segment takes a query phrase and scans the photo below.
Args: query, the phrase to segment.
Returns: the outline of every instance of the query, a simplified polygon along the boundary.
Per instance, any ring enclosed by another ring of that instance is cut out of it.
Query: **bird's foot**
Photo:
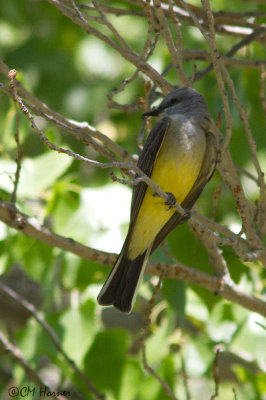
[[[176,199],[174,195],[170,192],[166,192],[167,196],[167,200],[165,200],[165,205],[169,207],[168,208],[167,211],[175,206],[176,202]],[[155,197],[160,195],[159,194],[155,192],[154,194],[153,192],[153,196]]]
[[[176,199],[174,195],[172,195],[174,194],[170,192],[166,192],[166,193],[168,197],[168,198],[165,202],[166,205],[170,207],[167,209],[169,209],[175,206],[176,202]]]
[[[185,209],[185,208],[183,209],[184,213],[181,217],[180,222],[180,224],[184,223],[188,220],[189,220],[191,216],[191,211],[189,209]]]

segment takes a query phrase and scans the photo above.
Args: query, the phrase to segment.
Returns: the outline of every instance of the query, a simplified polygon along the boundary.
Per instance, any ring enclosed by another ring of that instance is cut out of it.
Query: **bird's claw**
[[[185,222],[189,219],[190,219],[191,215],[191,211],[187,209],[183,209],[184,213],[181,217],[181,218],[180,222],[181,224]]]
[[[175,206],[176,202],[176,199],[174,195],[170,192],[166,192],[166,193],[168,197],[168,198],[165,202],[166,205],[169,206],[168,210]]]

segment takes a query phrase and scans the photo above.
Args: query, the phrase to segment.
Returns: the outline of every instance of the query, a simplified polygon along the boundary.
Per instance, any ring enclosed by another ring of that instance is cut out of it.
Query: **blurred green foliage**
[[[109,400],[165,400],[169,398],[161,384],[143,370],[139,340],[141,330],[136,332],[135,326],[144,327],[143,317],[153,290],[154,278],[145,276],[135,310],[130,316],[122,316],[116,311],[108,310],[105,317],[95,300],[100,287],[108,272],[107,268],[44,244],[6,227],[0,223],[0,273],[7,277],[15,266],[23,270],[28,279],[38,283],[38,296],[42,297],[41,313],[57,334],[66,353]],[[9,67],[18,70],[18,78],[27,89],[56,111],[72,119],[91,123],[132,153],[138,152],[136,139],[140,128],[140,112],[133,115],[107,108],[107,94],[134,72],[134,68],[104,44],[78,27],[47,2],[26,0],[0,0],[0,56]],[[233,399],[232,387],[236,388],[238,399],[263,400],[266,392],[265,367],[265,331],[256,322],[263,323],[260,317],[225,301],[204,289],[178,281],[164,280],[151,316],[150,334],[146,342],[147,360],[181,400],[185,398],[184,373],[187,377],[191,399],[208,399],[214,391],[212,372],[216,346],[220,345],[224,351],[220,363],[220,399]],[[58,233],[104,251],[119,252],[127,229],[130,204],[130,188],[111,182],[106,170],[97,169],[48,150],[32,130],[28,121],[21,114],[20,137],[24,154],[18,192],[17,204],[21,211],[35,217]],[[74,398],[93,398],[59,353],[48,336],[34,319],[30,318],[19,326],[10,326],[18,346],[32,367],[45,379],[60,389],[68,388]],[[229,67],[229,71],[241,101],[247,110],[262,167],[266,170],[265,133],[263,127],[263,113],[259,97],[260,70]],[[14,106],[9,98],[0,91],[0,197],[10,201],[16,165],[16,146],[14,138],[15,114]],[[171,253],[184,264],[211,274],[212,270],[206,250],[189,229],[188,225],[184,224],[171,233],[167,241]],[[200,212],[209,217],[215,190],[222,184],[222,192],[217,205],[216,220],[227,225],[235,232],[241,231],[241,223],[232,197],[216,172],[197,204]],[[244,290],[258,294],[262,291],[260,265],[242,263],[230,249],[224,248],[224,253],[233,279]],[[143,47],[148,22],[143,18],[111,16],[111,20],[131,46],[139,52]],[[242,123],[236,110],[232,105],[234,132],[230,147],[234,161],[251,172],[250,154]],[[11,366],[7,356],[2,351],[0,364],[0,388],[1,398],[6,398],[7,387],[14,383],[19,387],[34,385],[16,363]],[[70,135],[39,119],[42,128],[54,143],[97,159],[97,154]],[[212,116],[217,119],[222,106],[214,73],[212,72],[194,85],[207,99]],[[196,28],[182,24],[184,47],[190,49],[207,49],[206,44]],[[145,95],[141,76],[115,98],[120,102],[129,103]],[[218,1],[213,3],[214,9],[236,11],[263,10],[263,6],[256,3]],[[160,72],[171,61],[165,43],[160,40],[150,61]],[[262,45],[254,43],[241,53],[242,58],[261,59],[264,55]],[[218,35],[217,41],[220,53],[226,53],[239,39]],[[243,177],[243,183],[250,199],[255,202],[259,189]],[[207,65],[202,60],[184,64],[185,72],[192,73],[194,63],[199,70]],[[0,327],[6,332],[10,319],[3,316],[3,311],[0,306]],[[153,258],[164,262],[170,262],[164,251],[158,250]],[[166,77],[172,85],[178,84],[176,72],[171,70]],[[130,3],[115,1],[116,6],[130,9]],[[7,83],[7,78],[1,75],[1,81]]]

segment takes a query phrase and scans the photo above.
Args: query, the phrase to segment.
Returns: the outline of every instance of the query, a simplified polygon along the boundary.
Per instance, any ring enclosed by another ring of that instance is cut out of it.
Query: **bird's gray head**
[[[194,89],[189,87],[183,87],[175,90],[167,95],[156,109],[143,114],[143,116],[157,116],[161,115],[170,116],[177,113],[184,114],[188,114],[192,115],[199,114],[209,115],[206,101],[202,95]]]

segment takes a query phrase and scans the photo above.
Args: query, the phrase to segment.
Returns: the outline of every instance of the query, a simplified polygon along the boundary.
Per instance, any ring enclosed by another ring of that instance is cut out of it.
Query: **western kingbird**
[[[217,153],[214,135],[209,131],[210,123],[210,115],[204,97],[194,89],[187,87],[182,87],[168,94],[156,109],[144,114],[144,116],[158,116],[162,117],[150,132],[138,161],[138,167],[156,183],[164,191],[169,193],[169,197],[175,200],[185,209],[191,209],[215,170]],[[118,309],[124,312],[130,312],[134,303],[137,289],[145,269],[149,256],[175,227],[182,222],[182,217],[178,212],[155,193],[152,188],[142,181],[133,190],[129,230],[120,254],[109,276],[99,294],[97,300],[100,305],[113,305]]]

